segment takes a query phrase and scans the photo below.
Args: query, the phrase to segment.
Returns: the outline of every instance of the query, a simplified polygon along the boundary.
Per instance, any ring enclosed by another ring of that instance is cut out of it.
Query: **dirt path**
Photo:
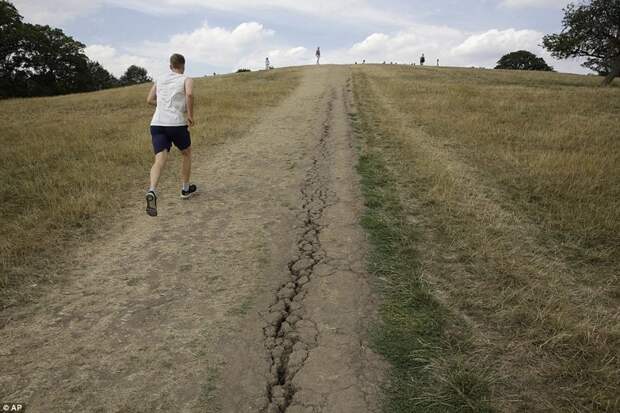
[[[278,108],[267,113],[261,122],[242,139],[220,147],[195,163],[194,178],[203,192],[187,203],[176,199],[174,188],[162,193],[159,218],[150,219],[141,213],[125,223],[118,223],[106,239],[85,245],[64,282],[51,287],[37,302],[0,313],[0,400],[25,402],[30,412],[149,412],[160,411],[191,412],[376,412],[377,391],[384,365],[367,347],[366,332],[376,307],[364,268],[365,238],[358,224],[361,202],[354,167],[355,160],[347,118],[350,83],[348,69],[341,67],[307,68],[301,86]]]

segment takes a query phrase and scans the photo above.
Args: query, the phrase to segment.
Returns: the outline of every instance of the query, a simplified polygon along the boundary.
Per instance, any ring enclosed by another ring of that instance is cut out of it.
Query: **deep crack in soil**
[[[149,412],[164,411],[205,412],[376,413],[384,362],[368,348],[367,332],[377,307],[366,267],[367,241],[358,221],[363,207],[355,166],[356,154],[347,115],[350,108],[350,68],[337,66],[305,67],[299,87],[276,108],[266,108],[259,123],[241,137],[226,142],[195,158],[193,176],[203,192],[188,202],[165,195],[176,193],[176,183],[163,187],[158,221],[144,215],[142,203],[115,221],[101,239],[83,244],[67,267],[62,282],[48,286],[37,301],[0,312],[0,399],[25,401],[29,412]]]
[[[269,308],[267,317],[268,326],[264,327],[265,345],[271,358],[271,376],[267,386],[268,402],[267,413],[285,412],[292,400],[295,390],[291,380],[302,366],[308,355],[308,351],[316,346],[317,329],[312,321],[304,319],[302,309],[306,292],[304,287],[310,282],[315,266],[323,261],[326,255],[319,238],[321,227],[319,221],[328,203],[329,181],[325,174],[328,167],[328,148],[327,141],[330,135],[330,125],[335,97],[333,92],[327,104],[327,117],[319,141],[315,148],[311,166],[307,172],[300,191],[302,198],[301,230],[297,243],[298,253],[288,264],[290,281],[281,285],[277,292],[275,301]]]

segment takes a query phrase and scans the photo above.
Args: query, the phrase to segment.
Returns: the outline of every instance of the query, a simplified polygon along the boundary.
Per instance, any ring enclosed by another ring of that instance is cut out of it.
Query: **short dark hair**
[[[185,65],[185,57],[180,54],[176,54],[175,52],[170,58],[170,63],[173,68],[178,69]]]

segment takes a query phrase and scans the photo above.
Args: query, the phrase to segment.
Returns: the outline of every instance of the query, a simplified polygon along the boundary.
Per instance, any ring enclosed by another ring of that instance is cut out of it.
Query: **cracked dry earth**
[[[241,139],[216,147],[195,162],[194,179],[201,187],[201,194],[187,203],[172,198],[173,189],[161,191],[160,216],[155,221],[141,214],[129,217],[111,227],[106,235],[77,251],[64,281],[50,287],[36,302],[0,312],[0,400],[26,402],[29,412],[290,412],[376,412],[385,363],[367,347],[367,331],[376,314],[376,303],[365,268],[366,239],[358,222],[362,208],[348,114],[352,112],[350,72],[347,67],[323,66],[304,69],[302,83],[279,107],[265,111],[260,122]]]

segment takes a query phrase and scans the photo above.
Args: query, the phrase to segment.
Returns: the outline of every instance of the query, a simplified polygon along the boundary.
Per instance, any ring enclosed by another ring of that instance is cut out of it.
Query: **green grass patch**
[[[360,154],[357,170],[361,177],[361,184],[366,208],[361,222],[369,236],[371,251],[368,264],[369,270],[376,278],[383,297],[380,309],[381,320],[372,333],[374,348],[391,363],[390,379],[385,392],[384,408],[386,412],[487,412],[493,411],[488,402],[491,379],[484,368],[474,364],[468,356],[471,347],[468,331],[442,303],[435,298],[430,286],[421,277],[422,268],[416,250],[418,238],[415,228],[407,220],[407,215],[398,195],[398,184],[387,166],[379,144],[381,138],[373,128],[369,114],[362,109],[358,115],[352,115],[351,120],[360,143]],[[356,101],[363,107],[358,89],[355,89]]]

